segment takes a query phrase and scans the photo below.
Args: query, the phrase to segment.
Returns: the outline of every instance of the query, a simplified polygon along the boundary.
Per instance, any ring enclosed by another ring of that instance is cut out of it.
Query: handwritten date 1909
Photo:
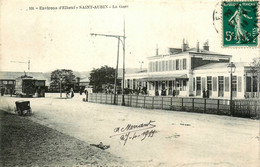
[[[154,136],[154,134],[159,132],[153,129],[157,126],[154,123],[156,122],[151,120],[150,121],[146,123],[136,124],[128,124],[124,127],[116,127],[114,130],[114,132],[115,134],[109,137],[120,136],[120,141],[124,141],[124,145],[126,144],[128,140],[133,140],[138,138],[142,140],[141,141],[145,140],[146,138],[150,138]]]
[[[141,141],[145,140],[147,137],[153,137],[154,135],[157,131],[155,130],[147,130],[143,132],[140,134],[136,134],[139,132],[129,132],[121,135],[120,140],[124,141],[124,145],[127,143],[128,139],[133,140],[139,138],[141,138]]]

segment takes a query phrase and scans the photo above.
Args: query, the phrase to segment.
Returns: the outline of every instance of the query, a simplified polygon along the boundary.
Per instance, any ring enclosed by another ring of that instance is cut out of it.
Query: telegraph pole
[[[115,74],[114,89],[114,104],[116,104],[116,95],[117,87],[116,89],[117,83],[117,78],[118,70],[119,56],[119,52],[120,40],[123,45],[123,62],[124,60],[123,65],[123,90],[124,88],[124,81],[125,65],[124,67],[125,63],[124,64],[125,60],[125,38],[126,38],[124,33],[124,36],[118,35],[101,34],[92,33],[90,34],[93,36],[98,36],[111,37],[116,38],[118,39],[118,43],[117,58],[116,69]],[[124,95],[122,90],[122,106],[124,103]],[[122,37],[123,39],[123,40],[121,39]]]
[[[10,61],[13,63],[20,63],[27,64],[28,62],[28,75],[29,77],[30,67],[30,60],[27,61],[29,62],[16,61]]]
[[[124,33],[123,42],[123,75],[122,90],[122,105],[125,105],[124,91],[125,83],[125,37],[126,39],[125,34],[125,18],[124,20],[124,24],[123,35]]]

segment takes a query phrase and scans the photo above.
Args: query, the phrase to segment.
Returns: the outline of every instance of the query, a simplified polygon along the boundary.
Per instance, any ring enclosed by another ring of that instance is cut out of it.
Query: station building
[[[232,85],[232,94],[234,99],[238,99],[259,96],[259,84],[257,81],[257,74],[252,71],[252,67],[250,67],[248,63],[233,63],[235,67],[229,69],[230,61],[233,56],[218,53],[210,51],[209,48],[208,42],[205,42],[202,49],[199,48],[199,42],[196,48],[189,48],[188,43],[183,41],[182,48],[169,48],[169,53],[164,55],[158,55],[158,48],[156,51],[156,55],[147,58],[148,64],[147,71],[143,71],[131,74],[126,74],[125,79],[125,88],[134,89],[138,89],[141,87],[146,87],[149,96],[162,95],[163,92],[167,92],[163,94],[167,96],[190,97],[203,97],[203,93],[206,91],[209,98],[230,98],[231,86]],[[230,70],[232,70],[232,83],[230,78]]]

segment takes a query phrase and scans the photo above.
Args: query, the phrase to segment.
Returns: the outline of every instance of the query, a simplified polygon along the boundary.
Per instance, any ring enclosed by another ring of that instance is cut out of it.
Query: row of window
[[[218,91],[218,95],[219,97],[223,97],[224,96],[224,92],[229,92],[230,90],[230,77],[219,76],[217,77],[208,76],[206,77],[196,77],[196,82],[194,77],[193,79],[193,91],[196,91],[196,96],[200,96],[201,94],[201,90],[207,90],[211,92],[212,91]],[[242,77],[233,76],[232,79],[232,92],[241,92],[242,90]],[[207,84],[207,88],[206,86]]]
[[[14,81],[0,81],[0,84],[6,84],[4,85],[9,84],[14,84]]]
[[[154,72],[169,71],[182,70],[186,70],[187,68],[187,62],[185,57],[184,59],[168,60],[161,61],[149,62],[148,69],[149,67],[149,72]]]

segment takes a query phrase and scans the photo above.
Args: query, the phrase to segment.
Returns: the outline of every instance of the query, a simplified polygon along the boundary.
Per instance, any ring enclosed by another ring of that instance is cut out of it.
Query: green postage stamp
[[[223,1],[222,4],[222,12],[223,34],[223,45],[224,47],[235,46],[258,46],[258,37],[259,33],[258,22],[258,1]]]

